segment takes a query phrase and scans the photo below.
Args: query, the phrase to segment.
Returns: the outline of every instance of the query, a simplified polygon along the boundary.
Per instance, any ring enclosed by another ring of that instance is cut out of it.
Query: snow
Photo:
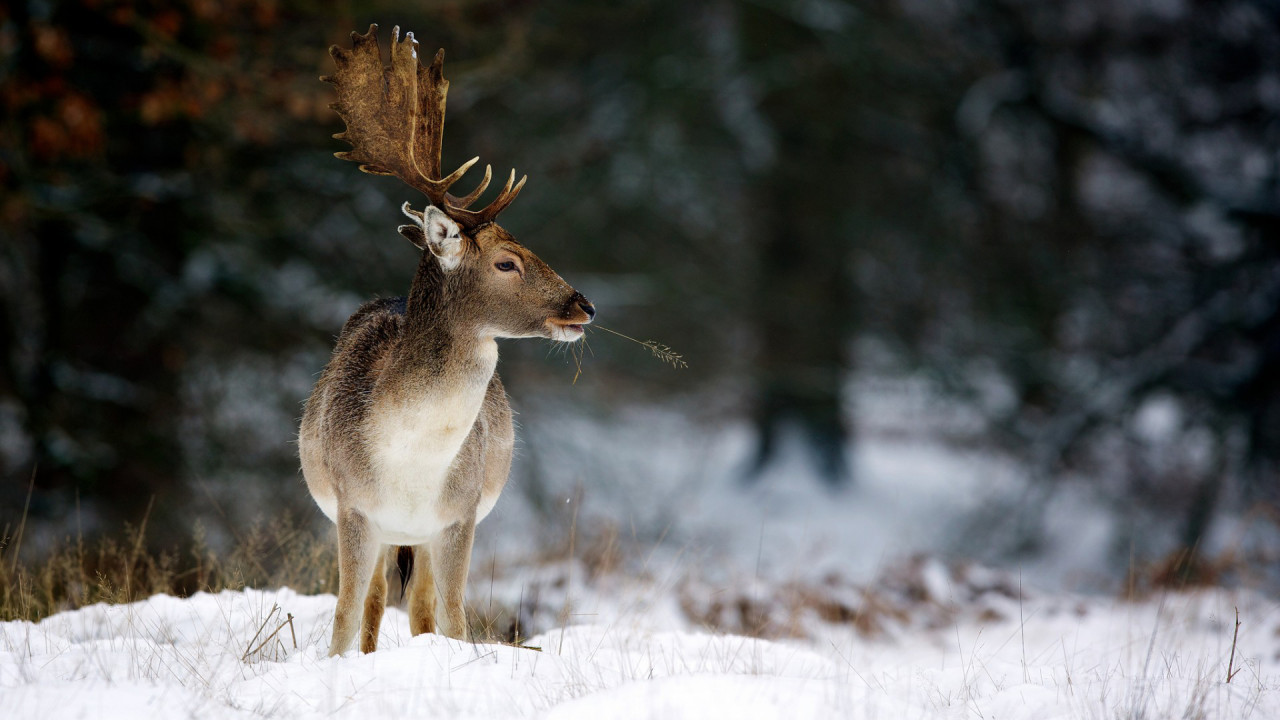
[[[1280,604],[1259,594],[1219,590],[1169,595],[1131,604],[1113,599],[1050,594],[1007,601],[1004,615],[961,605],[953,621],[930,627],[906,616],[889,634],[870,639],[841,624],[812,624],[804,637],[774,641],[702,631],[692,623],[664,613],[638,613],[601,595],[589,623],[556,628],[529,639],[523,647],[454,641],[437,635],[410,636],[406,613],[390,607],[376,653],[325,658],[334,597],[300,595],[286,589],[199,594],[186,600],[160,595],[129,605],[97,605],[52,616],[37,624],[14,622],[0,624],[0,693],[7,718],[267,717],[648,718],[1028,718],[1195,717],[1208,719],[1280,718]],[[927,561],[922,572],[932,591],[964,598],[967,593],[937,561]],[[1243,623],[1233,664],[1242,671],[1225,684],[1236,606]],[[278,627],[281,631],[263,646],[262,638]]]
[[[1019,567],[998,570],[968,561],[1012,519],[1010,499],[1028,496],[1029,486],[1016,467],[995,455],[929,439],[920,427],[971,423],[931,405],[862,397],[860,405],[878,424],[858,431],[854,487],[837,492],[822,484],[796,439],[753,485],[744,485],[741,470],[754,451],[748,427],[730,424],[711,434],[673,412],[630,408],[608,421],[562,414],[555,423],[531,409],[522,416],[529,452],[517,461],[523,470],[478,532],[468,595],[472,615],[500,631],[518,619],[523,646],[460,642],[435,635],[411,636],[404,611],[388,607],[377,653],[326,658],[335,599],[282,589],[155,597],[128,605],[95,605],[32,622],[0,622],[0,717],[23,719],[175,717],[212,718],[747,718],[998,718],[1002,720],[1069,718],[1280,719],[1280,605],[1273,589],[1196,590],[1121,601],[1105,569],[1118,523],[1090,494],[1064,489],[1046,499],[1044,553]],[[532,516],[520,499],[530,475],[540,475],[547,500],[564,516]],[[617,558],[608,558],[609,526],[621,540]],[[1111,592],[1085,596],[1076,589],[1109,585]],[[1242,624],[1232,657],[1236,609]],[[569,551],[551,550],[558,532]],[[1147,411],[1156,430],[1164,412]]]

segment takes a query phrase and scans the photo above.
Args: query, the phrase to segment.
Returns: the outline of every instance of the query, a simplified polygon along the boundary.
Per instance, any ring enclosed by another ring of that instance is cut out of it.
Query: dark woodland
[[[215,540],[265,512],[315,513],[300,481],[295,440],[300,408],[346,317],[365,299],[405,294],[417,255],[396,233],[401,202],[423,200],[395,179],[366,176],[331,155],[342,150],[325,49],[374,24],[413,30],[427,54],[446,47],[450,88],[444,166],[455,167],[472,156],[530,176],[502,223],[594,301],[604,326],[677,349],[689,366],[678,370],[631,343],[597,332],[581,360],[537,343],[503,345],[502,374],[529,433],[556,421],[539,403],[606,419],[620,407],[658,404],[679,409],[710,430],[735,420],[753,427],[754,448],[739,471],[748,489],[795,435],[838,501],[860,479],[849,460],[867,416],[847,388],[852,379],[906,379],[963,412],[967,422],[946,428],[947,441],[1017,459],[1036,491],[1015,506],[986,508],[972,523],[1017,517],[987,548],[996,557],[1036,552],[1043,501],[1066,483],[1090,485],[1157,555],[1201,546],[1220,513],[1256,514],[1280,529],[1280,5],[1262,0],[1077,0],[595,2],[463,1],[338,3],[266,0],[56,0],[5,4],[0,20],[0,528],[26,519],[28,538],[107,532],[145,520],[154,543],[183,543],[197,517]],[[520,467],[519,501],[544,506],[536,472]]]

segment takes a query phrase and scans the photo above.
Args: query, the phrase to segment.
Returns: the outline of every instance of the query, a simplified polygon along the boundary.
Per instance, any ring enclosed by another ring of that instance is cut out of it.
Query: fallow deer
[[[407,298],[374,300],[363,305],[343,325],[332,356],[307,402],[299,434],[300,459],[306,483],[321,511],[337,524],[340,583],[329,655],[347,651],[359,627],[361,652],[374,651],[387,594],[385,571],[388,555],[412,552],[408,585],[411,633],[435,632],[437,595],[443,604],[443,633],[454,638],[469,638],[463,603],[475,527],[492,509],[509,476],[514,434],[509,402],[496,372],[498,338],[542,337],[565,342],[577,341],[596,312],[592,305],[494,220],[518,196],[526,178],[514,184],[515,170],[497,198],[481,211],[468,209],[489,184],[491,167],[475,190],[461,198],[447,192],[479,158],[472,159],[447,176],[441,176],[441,145],[448,81],[442,76],[443,49],[428,68],[420,64],[412,32],[402,41],[394,28],[388,67],[383,66],[374,24],[365,35],[352,32],[352,49],[330,47],[337,71],[322,79],[336,86],[337,102],[332,105],[347,125],[336,137],[353,145],[335,156],[358,163],[365,173],[396,176],[425,195],[430,204],[421,212],[402,206],[413,222],[397,229],[423,251]]]

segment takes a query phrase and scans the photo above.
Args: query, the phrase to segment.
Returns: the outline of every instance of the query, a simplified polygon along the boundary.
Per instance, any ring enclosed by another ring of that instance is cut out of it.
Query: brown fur
[[[302,467],[308,488],[322,509],[338,524],[339,590],[330,655],[348,649],[361,626],[360,650],[373,651],[386,599],[385,559],[389,546],[413,546],[413,572],[408,581],[412,633],[435,631],[437,596],[443,609],[441,629],[452,638],[468,638],[463,602],[475,525],[493,507],[510,470],[514,433],[507,396],[495,371],[497,337],[542,337],[572,342],[595,313],[589,302],[503,229],[491,223],[467,234],[438,210],[428,207],[421,224],[401,231],[425,249],[408,298],[366,302],[344,325],[331,358],[306,405],[299,438]]]

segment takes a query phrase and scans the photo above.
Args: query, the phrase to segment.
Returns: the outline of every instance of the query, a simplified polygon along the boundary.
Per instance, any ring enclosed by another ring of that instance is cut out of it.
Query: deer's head
[[[566,342],[582,338],[584,325],[591,322],[595,314],[594,306],[532,252],[517,242],[512,235],[495,223],[489,223],[468,232],[439,208],[430,205],[421,214],[405,203],[401,210],[416,223],[399,227],[400,233],[437,261],[454,302],[465,305],[477,322],[482,335],[501,337],[543,337]]]
[[[442,72],[444,50],[439,50],[429,68],[420,65],[412,32],[400,40],[398,27],[393,29],[390,66],[383,67],[374,24],[365,34],[352,33],[353,49],[329,48],[338,68],[334,76],[321,78],[337,87],[338,99],[332,106],[346,122],[347,129],[333,137],[350,142],[352,150],[334,154],[339,158],[357,162],[365,173],[396,176],[425,195],[430,203],[422,213],[405,203],[401,210],[415,222],[399,227],[399,232],[429,255],[423,261],[437,263],[452,301],[464,307],[484,334],[500,337],[543,337],[563,341],[577,341],[596,313],[592,305],[494,220],[516,198],[528,177],[515,181],[514,169],[498,197],[482,210],[467,209],[486,190],[493,174],[489,165],[480,184],[466,196],[456,197],[447,191],[480,159],[475,157],[447,176],[441,176],[441,150],[446,98],[449,84]]]

